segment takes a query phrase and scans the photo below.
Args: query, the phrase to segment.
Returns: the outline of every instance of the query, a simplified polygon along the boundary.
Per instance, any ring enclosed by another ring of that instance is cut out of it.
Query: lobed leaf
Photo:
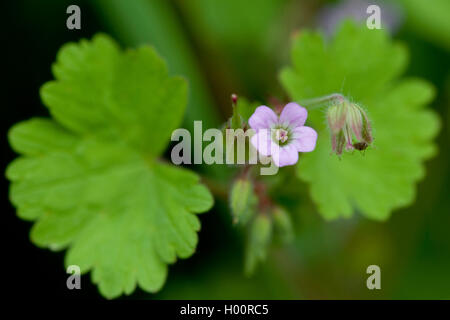
[[[79,44],[68,44],[61,49],[53,69],[56,80],[45,84],[41,89],[42,98],[54,119],[33,119],[19,123],[10,130],[9,139],[12,148],[22,155],[10,164],[6,173],[11,182],[10,199],[17,208],[19,217],[36,221],[31,230],[31,239],[36,245],[54,250],[68,249],[65,265],[79,265],[83,274],[92,270],[92,281],[98,284],[101,293],[108,298],[131,293],[137,285],[150,293],[159,290],[165,282],[168,264],[175,262],[177,257],[186,258],[194,253],[200,224],[195,214],[209,210],[214,202],[207,188],[199,183],[199,177],[190,171],[163,163],[157,159],[167,145],[171,133],[181,122],[185,108],[187,92],[185,80],[175,77],[169,77],[164,63],[150,47],[144,47],[122,53],[112,39],[99,34],[91,41],[82,40]]]
[[[348,22],[343,24],[331,42],[326,42],[321,34],[307,31],[300,34],[294,41],[292,52],[292,66],[282,70],[280,77],[283,85],[293,100],[297,101],[336,92],[340,92],[366,108],[374,128],[374,146],[363,153],[344,154],[341,159],[331,154],[331,144],[323,113],[311,111],[308,117],[319,134],[317,146],[314,152],[303,154],[298,165],[298,177],[309,183],[311,195],[318,206],[319,212],[326,218],[349,217],[356,211],[370,218],[378,220],[386,219],[394,209],[412,204],[415,196],[415,185],[424,175],[423,161],[431,157],[437,151],[432,141],[439,129],[439,120],[436,114],[424,106],[433,99],[434,90],[428,83],[419,79],[398,79],[407,64],[407,53],[404,47],[391,41],[383,30],[370,30]]]

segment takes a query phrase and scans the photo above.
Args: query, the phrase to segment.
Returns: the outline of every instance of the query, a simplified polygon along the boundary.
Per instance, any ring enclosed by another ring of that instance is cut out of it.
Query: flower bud
[[[263,214],[258,214],[252,222],[248,239],[245,262],[245,273],[250,276],[254,271],[258,263],[264,261],[267,255],[267,251],[270,243],[272,232],[272,221],[267,215]]]
[[[233,183],[230,194],[230,205],[234,223],[246,224],[251,217],[253,216],[254,212],[254,207],[257,201],[256,197],[253,190],[253,183],[245,178],[239,178]]]
[[[292,242],[294,235],[291,217],[283,208],[277,207],[273,210],[273,215],[274,230],[279,236],[282,242],[286,244]]]
[[[243,128],[243,120],[241,116],[238,111],[237,105],[238,97],[236,94],[232,94],[231,96],[232,106],[233,111],[232,116],[229,121],[230,121],[229,127],[232,129],[236,129]]]
[[[237,95],[233,93],[231,96],[232,105],[235,106],[236,106],[238,98],[238,97]]]
[[[356,149],[361,151],[366,149],[373,141],[370,122],[364,110],[360,106],[345,99],[341,99],[340,101],[330,106],[327,112],[327,119],[331,134],[332,148],[336,154],[341,155],[344,149],[348,151],[351,150]]]

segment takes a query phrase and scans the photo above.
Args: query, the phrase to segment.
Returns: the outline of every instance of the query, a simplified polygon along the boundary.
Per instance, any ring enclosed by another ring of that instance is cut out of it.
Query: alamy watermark
[[[67,7],[66,12],[66,13],[71,15],[66,19],[66,27],[70,30],[76,29],[79,30],[81,29],[81,10],[79,6],[75,5],[71,5]]]
[[[68,289],[70,290],[77,289],[81,289],[81,271],[79,266],[77,265],[70,265],[69,267],[68,265],[66,272],[71,275],[67,278],[66,284]]]
[[[377,265],[371,265],[367,267],[366,272],[366,273],[371,275],[367,278],[366,285],[369,290],[377,289],[380,290],[381,288],[381,270],[379,266]]]
[[[282,141],[283,129],[260,129],[257,134],[254,129],[227,129],[221,130],[214,128],[209,128],[203,132],[202,121],[194,121],[194,139],[192,139],[191,134],[187,129],[180,128],[173,131],[171,140],[178,143],[171,149],[171,160],[175,165],[186,164],[205,164],[209,165],[218,164],[234,165],[257,164],[261,165],[260,171],[261,175],[273,175],[277,173],[279,168],[275,164],[275,160],[279,157],[281,146],[272,142],[274,138]],[[205,141],[208,144],[203,148]]]
[[[369,5],[367,8],[366,13],[371,15],[367,18],[366,23],[366,25],[368,29],[381,29],[381,10],[379,6],[377,5]]]

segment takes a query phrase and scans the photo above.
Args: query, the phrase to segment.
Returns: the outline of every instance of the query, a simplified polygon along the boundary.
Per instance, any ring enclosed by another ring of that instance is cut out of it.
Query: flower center
[[[276,130],[275,138],[282,143],[286,142],[288,139],[288,131],[280,128]]]

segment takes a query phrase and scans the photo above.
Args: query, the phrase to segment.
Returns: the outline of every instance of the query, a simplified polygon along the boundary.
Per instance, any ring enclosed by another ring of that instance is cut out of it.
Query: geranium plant
[[[35,222],[31,231],[31,241],[38,246],[54,250],[66,250],[66,265],[79,265],[83,274],[90,272],[102,295],[109,298],[132,293],[137,286],[149,292],[159,291],[167,278],[168,266],[180,258],[187,258],[195,252],[200,224],[197,214],[209,211],[218,195],[209,177],[203,181],[195,166],[181,168],[164,159],[163,152],[167,149],[172,132],[181,125],[187,101],[189,79],[169,75],[163,59],[150,46],[124,51],[108,36],[101,34],[92,39],[63,45],[52,68],[55,79],[43,85],[40,92],[43,103],[51,113],[51,118],[35,118],[16,124],[9,132],[10,145],[20,156],[8,166],[6,174],[11,183],[10,198],[20,218]],[[256,169],[260,164],[246,163],[232,167],[226,191],[233,220],[247,236],[245,264],[245,272],[251,275],[259,262],[266,259],[272,239],[279,236],[285,244],[295,237],[289,210],[276,198],[283,182],[277,177],[289,174],[285,169],[295,165],[296,180],[307,187],[296,191],[299,198],[311,198],[319,214],[328,220],[360,214],[370,219],[386,220],[395,209],[411,204],[414,200],[417,181],[424,176],[424,161],[434,155],[436,150],[433,140],[439,130],[439,118],[426,105],[433,99],[434,87],[420,79],[401,78],[408,59],[406,47],[392,41],[383,30],[371,30],[345,22],[332,40],[326,40],[319,32],[303,31],[293,40],[290,65],[281,70],[280,82],[290,98],[279,106],[268,103],[250,103],[243,97],[233,96],[234,114],[224,127],[255,131],[249,142],[262,156],[271,158],[280,171],[274,176],[262,177]]]

